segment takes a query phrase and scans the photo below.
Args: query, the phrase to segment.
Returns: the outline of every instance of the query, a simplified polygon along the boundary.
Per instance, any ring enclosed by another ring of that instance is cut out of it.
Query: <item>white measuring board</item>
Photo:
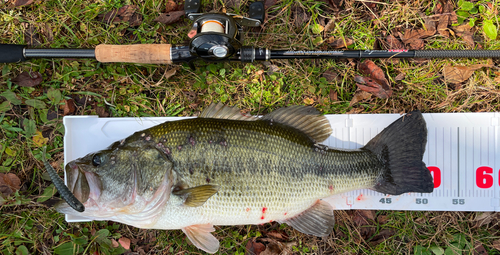
[[[336,209],[342,210],[353,209],[414,210],[459,211],[500,211],[500,113],[433,113],[423,115],[427,123],[428,139],[424,160],[434,177],[434,192],[429,194],[415,193],[394,196],[386,195],[370,190],[359,190],[333,196],[326,199]],[[64,138],[64,151],[65,165],[72,160],[82,157],[89,153],[104,149],[114,142],[127,137],[135,132],[169,121],[181,120],[188,117],[103,118],[92,116],[66,116],[63,120],[66,130]],[[334,148],[356,149],[361,147],[400,116],[399,114],[361,114],[345,115],[326,115],[331,124],[333,131],[332,135],[323,143]],[[66,221],[71,222],[90,221],[86,218],[66,215]]]

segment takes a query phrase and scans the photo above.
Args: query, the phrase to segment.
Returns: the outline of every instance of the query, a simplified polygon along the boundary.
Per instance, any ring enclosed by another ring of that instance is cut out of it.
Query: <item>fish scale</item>
[[[189,127],[184,126],[182,121],[165,123],[145,132],[152,135],[159,142],[165,140],[165,146],[172,148],[172,160],[181,180],[190,188],[206,184],[212,184],[220,186],[219,192],[211,197],[201,208],[184,208],[188,211],[194,211],[204,216],[189,222],[182,220],[183,225],[211,223],[215,225],[256,224],[289,218],[307,209],[319,199],[335,194],[372,186],[382,167],[370,152],[361,150],[349,151],[319,148],[313,141],[294,128],[277,123],[270,124],[266,121],[255,121],[251,122],[214,119],[197,119],[188,121]],[[179,214],[178,209],[169,212],[167,208],[163,218],[169,223],[158,222],[154,227],[160,227],[181,221],[175,214]],[[190,137],[195,139],[195,145],[189,143]]]

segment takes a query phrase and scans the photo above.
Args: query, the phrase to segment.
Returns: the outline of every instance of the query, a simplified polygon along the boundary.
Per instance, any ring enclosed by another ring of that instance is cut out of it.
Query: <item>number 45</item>
[[[390,204],[392,203],[392,199],[390,198],[381,198],[379,201],[380,203],[385,204]]]

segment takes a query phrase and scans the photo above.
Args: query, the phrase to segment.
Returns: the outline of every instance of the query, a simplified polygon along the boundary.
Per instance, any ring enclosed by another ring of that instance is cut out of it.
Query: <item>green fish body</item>
[[[433,192],[432,176],[422,161],[426,140],[426,125],[420,112],[413,112],[397,120],[362,148],[355,150],[339,150],[319,144],[332,133],[328,120],[311,107],[290,107],[281,109],[260,118],[242,116],[237,109],[212,104],[199,118],[168,122],[136,133],[102,151],[90,154],[67,165],[68,187],[85,206],[85,212],[79,213],[64,204],[59,205],[59,211],[88,217],[99,220],[112,220],[142,228],[167,229],[182,229],[197,247],[210,253],[217,252],[219,243],[211,233],[214,225],[229,225],[260,224],[275,221],[286,223],[303,233],[326,237],[332,230],[334,222],[332,206],[320,199],[357,189],[369,188],[388,194],[397,195],[407,192]]]

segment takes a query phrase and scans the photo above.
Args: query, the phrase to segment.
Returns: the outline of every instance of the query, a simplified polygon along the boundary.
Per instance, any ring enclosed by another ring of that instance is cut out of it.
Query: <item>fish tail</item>
[[[433,191],[434,186],[432,177],[424,162],[422,160],[427,140],[427,130],[425,121],[420,111],[413,111],[400,118],[387,127],[363,147],[375,154],[384,165],[384,169],[380,174],[373,189],[379,192],[392,195],[397,195],[408,192],[429,193]]]

